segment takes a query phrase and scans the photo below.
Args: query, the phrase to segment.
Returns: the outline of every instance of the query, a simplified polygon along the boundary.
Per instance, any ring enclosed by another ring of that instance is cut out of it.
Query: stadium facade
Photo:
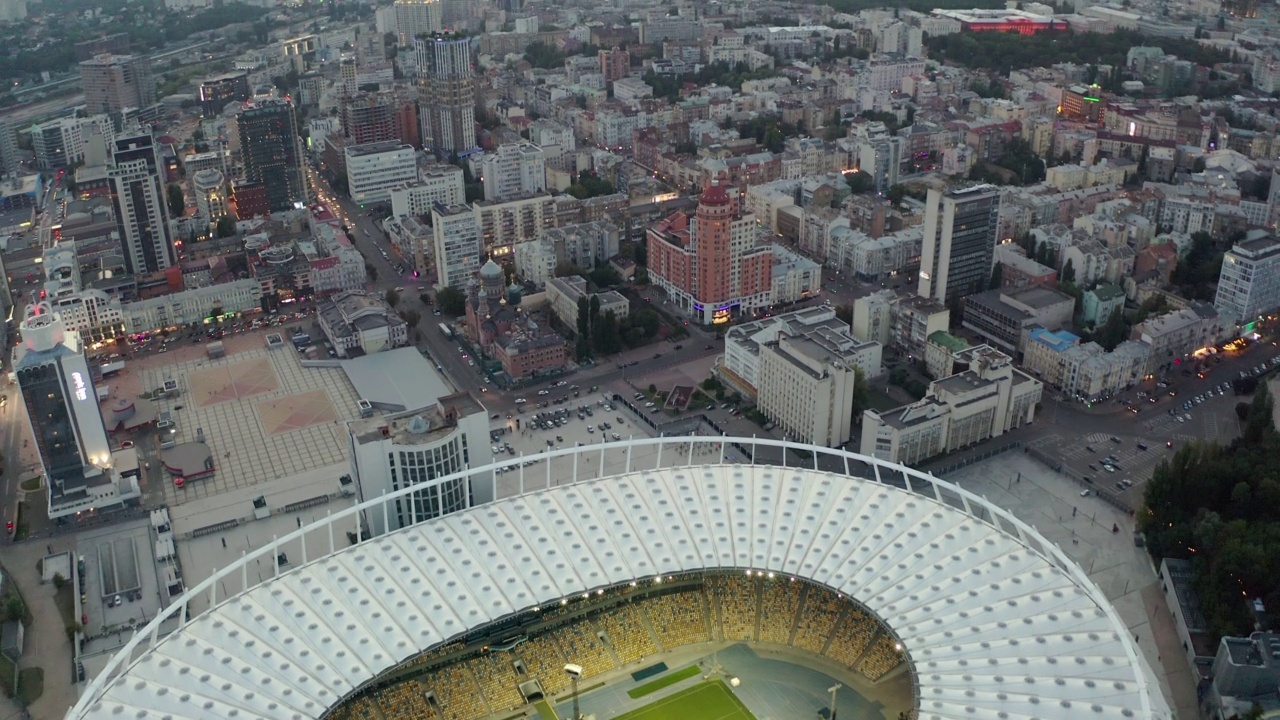
[[[1106,597],[1059,548],[1009,513],[952,484],[899,465],[826,448],[739,438],[657,438],[559,450],[467,471],[496,485],[497,469],[512,468],[525,492],[358,542],[334,542],[354,524],[359,538],[371,515],[386,512],[392,495],[337,513],[262,548],[206,580],[142,629],[89,686],[68,718],[322,718],[379,679],[520,615],[622,588],[697,573],[796,579],[852,599],[881,623],[911,680],[919,718],[1133,718],[1167,720],[1173,718],[1150,668]],[[752,455],[764,445],[811,452],[811,468],[725,463],[734,450]],[[276,567],[274,576],[250,585],[248,568],[264,561]],[[553,478],[550,459],[572,460],[572,475]],[[605,461],[623,451],[625,471],[606,476]],[[277,562],[286,548],[300,566],[284,569]],[[224,596],[238,578],[246,589]]]

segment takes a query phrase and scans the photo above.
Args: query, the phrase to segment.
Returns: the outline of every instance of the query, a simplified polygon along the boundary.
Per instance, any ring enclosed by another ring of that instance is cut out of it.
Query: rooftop
[[[1012,702],[1046,720],[1078,719],[1082,706],[1101,716],[1167,720],[1172,715],[1128,628],[1083,570],[1033,528],[970,492],[910,469],[852,455],[860,469],[855,475],[766,466],[717,465],[636,470],[595,480],[575,481],[456,512],[326,554],[325,531],[311,529],[311,561],[262,580],[156,640],[148,627],[135,635],[125,662],[95,680],[69,715],[71,719],[170,715],[204,719],[253,714],[318,718],[371,679],[455,637],[573,596],[669,574],[742,567],[806,580],[859,600],[901,640],[923,696],[937,716],[994,720],[1009,714]],[[231,583],[243,573],[234,565],[174,603],[174,614],[221,582]],[[883,473],[907,473],[914,491],[870,479]],[[338,514],[335,523],[357,512],[378,512],[382,498]],[[1016,701],[1001,695],[1015,669],[1021,695]],[[241,559],[247,568],[263,559],[263,550]],[[344,647],[342,661],[317,647]],[[306,542],[308,528],[280,541]],[[222,685],[212,688],[203,676],[217,677]],[[896,557],[878,558],[888,547]]]
[[[413,348],[407,347],[371,354],[342,362],[342,368],[359,397],[382,409],[398,412],[427,407],[436,403],[439,398],[452,395],[455,391],[429,361]]]

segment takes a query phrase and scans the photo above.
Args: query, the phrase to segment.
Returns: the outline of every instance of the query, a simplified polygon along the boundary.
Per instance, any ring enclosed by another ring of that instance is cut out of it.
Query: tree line
[[[1280,437],[1272,423],[1273,401],[1261,382],[1244,415],[1242,437],[1225,446],[1205,442],[1189,444],[1157,466],[1145,492],[1145,509],[1139,514],[1139,528],[1145,533],[1147,546],[1156,563],[1163,558],[1181,558],[1192,562],[1192,585],[1197,594],[1215,648],[1222,636],[1247,636],[1254,626],[1252,601],[1259,598],[1271,616],[1280,605],[1280,519],[1275,512],[1280,503]],[[1272,624],[1264,617],[1262,625]]]
[[[964,33],[925,37],[925,43],[930,57],[941,62],[948,62],[967,67],[991,70],[1006,76],[1010,70],[1044,66],[1047,57],[1058,63],[1125,66],[1129,49],[1136,46],[1158,46],[1166,53],[1199,65],[1209,66],[1231,60],[1230,55],[1218,50],[1202,46],[1194,40],[1175,38],[1149,38],[1135,31],[1118,31],[1106,34],[1088,32],[1078,33],[1065,28],[1026,36],[1015,33],[990,32]]]

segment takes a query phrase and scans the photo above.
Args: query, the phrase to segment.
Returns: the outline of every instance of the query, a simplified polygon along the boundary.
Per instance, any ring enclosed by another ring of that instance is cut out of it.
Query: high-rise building
[[[418,37],[425,35],[430,36],[441,31],[444,26],[442,20],[442,8],[439,0],[396,0],[393,5],[397,37],[401,46],[409,48]]]
[[[23,20],[27,17],[27,4],[26,0],[0,0],[0,22],[11,22]]]
[[[771,300],[772,251],[769,245],[759,243],[754,215],[741,213],[736,197],[729,194],[724,186],[713,180],[702,193],[694,217],[679,212],[649,227],[647,235],[650,280],[664,290],[678,308],[702,324],[726,323],[739,312],[769,305]]]
[[[219,220],[228,214],[228,204],[229,196],[224,175],[219,170],[212,168],[206,168],[195,173],[192,177],[192,188],[195,195],[197,208],[201,216],[205,218],[210,225],[216,224]]]
[[[477,150],[475,127],[475,81],[471,58],[471,39],[438,36],[416,41],[420,68],[420,116],[423,146],[442,158],[467,155]]]
[[[375,93],[368,92],[358,93],[344,101],[340,107],[341,127],[353,145],[394,140],[416,146],[421,145],[416,97],[410,92],[384,91]]]
[[[522,194],[541,193],[547,189],[545,156],[542,149],[530,142],[502,144],[495,153],[486,155],[482,162],[483,187],[485,199],[491,201],[507,200]]]
[[[460,287],[477,273],[481,264],[481,232],[480,223],[473,209],[466,204],[449,206],[438,204],[432,210],[433,243],[438,285],[442,287],[451,286]]]
[[[348,190],[351,199],[360,204],[382,202],[390,199],[390,190],[416,180],[416,152],[412,146],[393,140],[359,145],[349,145],[345,149]]]
[[[86,109],[91,113],[119,112],[127,108],[140,109],[148,108],[156,103],[156,88],[152,73],[150,58],[146,56],[101,54],[79,64]]]
[[[965,189],[943,192],[931,189],[927,194],[918,294],[946,303],[960,297],[982,291],[990,280],[998,234],[1001,192],[997,187],[984,184]]]
[[[247,72],[243,71],[237,71],[208,78],[202,81],[199,88],[199,99],[204,117],[213,117],[221,113],[228,103],[238,101],[247,101],[252,95]]]
[[[1280,241],[1269,235],[1248,238],[1235,244],[1224,256],[1214,304],[1219,312],[1231,315],[1235,320],[1247,323],[1263,314],[1280,307]]]
[[[290,101],[282,99],[256,100],[244,109],[237,118],[238,135],[245,181],[250,184],[264,186],[268,207],[271,212],[288,210],[297,202],[302,201],[305,195],[296,127],[294,107]]]
[[[17,142],[16,128],[8,120],[0,119],[0,175],[5,175],[16,172],[21,168],[21,155]]]
[[[48,487],[48,516],[53,519],[139,500],[140,494],[135,470],[124,478],[113,465],[113,456],[101,413],[89,366],[78,333],[67,331],[60,316],[45,302],[30,307],[21,327],[22,342],[17,351],[14,372]]]
[[[160,174],[160,165],[153,139],[148,131],[136,128],[115,139],[112,145],[111,165],[108,170],[117,223],[128,271],[137,274],[156,272],[174,264],[176,260],[170,229],[165,187]]]

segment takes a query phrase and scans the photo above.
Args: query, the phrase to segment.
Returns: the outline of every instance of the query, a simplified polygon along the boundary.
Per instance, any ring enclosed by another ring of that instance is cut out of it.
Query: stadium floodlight
[[[581,720],[579,703],[578,680],[582,677],[583,671],[583,667],[577,664],[569,663],[564,666],[565,671],[569,676],[572,683],[572,691],[574,704],[573,713],[573,720]]]

